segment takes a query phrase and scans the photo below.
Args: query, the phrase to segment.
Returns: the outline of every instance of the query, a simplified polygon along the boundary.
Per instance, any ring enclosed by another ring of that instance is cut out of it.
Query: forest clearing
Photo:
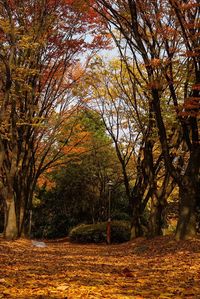
[[[200,240],[198,239],[187,241],[176,241],[168,236],[148,240],[144,238],[140,238],[118,245],[74,244],[67,242],[46,242],[47,247],[42,248],[34,247],[30,240],[21,239],[16,241],[11,242],[0,239],[0,298],[61,298],[76,299],[81,298],[96,299],[101,298],[124,299],[133,298],[137,299],[148,298],[200,298],[200,265],[199,261],[200,257]]]

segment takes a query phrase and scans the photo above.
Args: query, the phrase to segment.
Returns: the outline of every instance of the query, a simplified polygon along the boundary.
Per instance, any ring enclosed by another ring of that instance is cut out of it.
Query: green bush
[[[131,232],[131,227],[130,222],[126,221],[113,221],[113,223],[111,225],[111,242],[116,243],[120,243],[125,242],[130,240]]]
[[[70,239],[73,242],[86,243],[102,243],[106,242],[106,232],[107,222],[102,222],[104,223],[90,224],[82,224],[72,229],[69,235]],[[120,243],[128,241],[130,238],[130,223],[126,221],[115,221],[111,222],[111,243]]]
[[[131,218],[128,214],[128,213],[116,211],[115,210],[112,214],[112,219],[116,220],[127,221],[131,221]]]

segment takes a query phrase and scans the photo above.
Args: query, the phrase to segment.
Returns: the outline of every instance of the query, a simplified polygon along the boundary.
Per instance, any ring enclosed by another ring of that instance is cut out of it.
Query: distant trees
[[[135,148],[140,139],[140,134],[135,127],[139,127],[133,112],[129,107],[128,103],[131,83],[128,82],[129,78],[127,71],[122,65],[119,60],[115,59],[106,64],[100,57],[96,56],[91,61],[85,74],[82,78],[81,83],[79,81],[79,97],[84,99],[83,104],[98,112],[100,116],[108,134],[111,138],[117,155],[123,176],[123,180],[126,192],[127,199],[129,200],[130,209],[131,211],[131,191],[130,182],[133,178],[135,170]]]
[[[40,183],[35,194],[35,198],[33,202],[33,212],[32,235],[40,237],[52,237],[65,236],[70,228],[80,223],[94,223],[106,221],[108,216],[108,189],[107,182],[112,179],[115,185],[112,194],[112,217],[120,217],[120,213],[128,212],[126,198],[122,201],[121,190],[121,179],[122,177],[120,169],[111,140],[105,133],[105,128],[98,113],[88,109],[81,109],[78,114],[77,128],[75,137],[81,136],[85,136],[79,144],[71,153],[73,158],[67,164],[57,168],[47,173],[44,179]],[[119,210],[120,199],[122,203]],[[121,217],[128,217],[128,214]],[[124,206],[122,211],[121,206]]]

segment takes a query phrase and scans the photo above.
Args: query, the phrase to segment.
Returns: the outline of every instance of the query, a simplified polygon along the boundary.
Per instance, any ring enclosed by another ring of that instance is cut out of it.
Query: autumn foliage
[[[71,86],[78,79],[74,77],[76,66],[80,64],[80,54],[87,53],[82,60],[87,61],[94,51],[106,46],[108,42],[107,37],[100,34],[100,30],[104,27],[101,17],[90,8],[89,4],[80,5],[77,1],[4,1],[0,3],[0,71],[1,75],[0,84],[0,115],[1,129],[0,146],[1,196],[4,203],[5,225],[5,237],[14,238],[21,235],[26,221],[31,207],[34,190],[39,176],[53,164],[57,164],[62,158],[64,154],[64,148],[70,138],[74,123],[69,127],[63,140],[59,140],[62,125],[67,126],[67,118],[72,112],[77,103],[72,95]]]
[[[177,239],[189,238],[196,235],[196,212],[199,201],[199,171],[200,167],[199,120],[199,90],[200,74],[199,51],[199,1],[151,1],[147,0],[143,1],[114,1],[98,0],[94,7],[109,22],[111,35],[119,51],[120,60],[125,63],[133,90],[132,95],[127,96],[129,103],[129,111],[137,110],[134,116],[139,122],[144,111],[139,111],[140,107],[137,101],[138,91],[142,87],[142,101],[147,104],[148,114],[148,119],[141,131],[143,135],[145,157],[143,167],[140,163],[136,182],[143,180],[143,187],[136,184],[137,194],[136,199],[142,188],[149,185],[148,189],[152,194],[152,202],[156,202],[155,211],[159,206],[161,212],[163,199],[159,198],[157,187],[156,171],[154,167],[157,163],[153,153],[155,132],[157,132],[161,153],[159,161],[163,160],[164,166],[165,178],[172,178],[179,188],[179,195],[180,211],[176,234]],[[145,179],[146,174],[149,178],[146,186]],[[174,163],[175,159],[181,163]],[[143,173],[143,178],[141,178],[141,169]],[[133,206],[137,203],[133,199]],[[165,186],[165,194],[167,194]],[[116,85],[119,85],[117,80]]]
[[[46,248],[39,248],[32,246],[31,241],[23,240],[19,240],[12,243],[0,240],[0,260],[1,264],[0,273],[0,298],[67,298],[71,299],[78,298],[98,299],[102,298],[111,299],[129,299],[133,298],[141,299],[158,298],[162,299],[175,298],[198,298],[200,290],[199,281],[199,275],[200,267],[199,263],[200,247],[199,240],[177,242],[168,237],[160,237],[152,241],[141,238],[134,241],[119,245],[87,245],[71,244],[64,240],[62,242],[46,243]]]

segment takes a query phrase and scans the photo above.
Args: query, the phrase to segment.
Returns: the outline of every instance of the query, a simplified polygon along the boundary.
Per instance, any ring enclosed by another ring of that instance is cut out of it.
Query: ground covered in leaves
[[[45,248],[35,248],[29,240],[21,240],[10,242],[4,240],[0,238],[0,298],[41,298],[96,299],[101,298],[124,299],[133,298],[137,299],[148,298],[200,298],[200,240],[196,240],[177,242],[170,237],[163,237],[150,240],[140,239],[119,245],[99,245],[89,244],[85,245],[77,244],[72,244],[68,242],[48,242]]]

